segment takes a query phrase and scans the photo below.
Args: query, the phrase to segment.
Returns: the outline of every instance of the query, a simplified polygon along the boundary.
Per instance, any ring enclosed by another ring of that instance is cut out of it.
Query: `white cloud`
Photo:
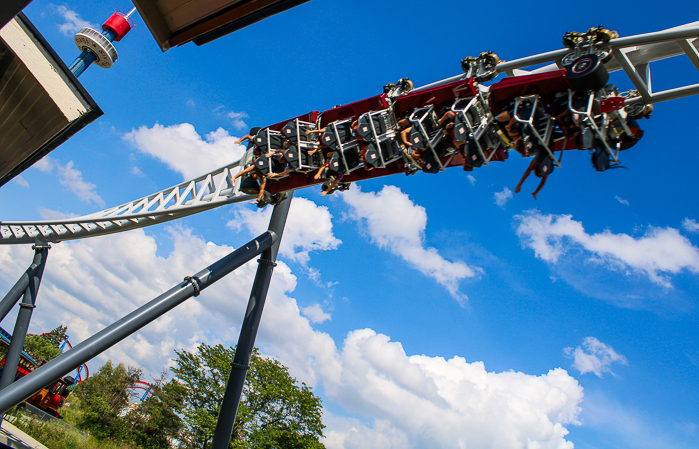
[[[29,186],[29,183],[21,175],[17,175],[13,180],[18,184],[26,188],[30,187]]]
[[[95,191],[96,185],[83,180],[82,174],[79,170],[75,169],[73,161],[69,161],[64,167],[56,162],[55,161],[58,171],[58,176],[60,183],[77,195],[79,199],[85,202],[91,202],[96,204],[99,206],[104,206],[105,202]]]
[[[309,260],[309,252],[314,251],[324,251],[336,249],[342,242],[334,236],[333,231],[332,216],[326,206],[319,206],[306,198],[296,197],[292,201],[280,248],[281,255],[305,265]],[[245,228],[255,235],[259,235],[267,229],[273,208],[269,207],[261,210],[237,209],[234,213],[234,219],[227,223],[228,227],[237,231]]]
[[[48,209],[48,208],[41,207],[37,209],[43,220],[60,220],[64,219],[77,217],[79,215],[72,213],[66,213],[55,210]]]
[[[460,357],[445,358],[406,354],[401,345],[370,329],[351,331],[339,349],[328,334],[313,329],[309,320],[302,316],[295,299],[290,296],[296,286],[296,278],[282,260],[275,270],[256,344],[290,368],[291,375],[312,386],[323,385],[324,403],[360,416],[365,425],[340,416],[328,421],[328,448],[335,449],[400,447],[417,448],[467,447],[569,449],[574,446],[566,440],[566,425],[576,423],[583,392],[577,381],[560,368],[538,376],[515,372],[488,373],[483,362],[468,362]],[[160,257],[155,239],[140,230],[54,245],[43,280],[38,305],[32,319],[32,333],[65,323],[74,345],[139,306],[233,250],[201,239],[184,228],[169,228],[174,250]],[[192,350],[198,342],[233,344],[237,338],[257,264],[250,262],[114,347],[88,364],[93,371],[106,359],[143,366],[152,374],[158,374],[179,347]],[[33,253],[29,246],[0,246],[0,287],[8,289],[31,261]]]
[[[581,222],[573,220],[571,215],[558,215],[542,214],[537,211],[530,211],[522,215],[518,215],[513,218],[519,223],[516,232],[524,246],[532,248],[538,258],[553,264],[568,250],[576,246],[582,248],[596,258],[596,262],[603,263],[612,268],[621,268],[644,274],[653,282],[666,287],[672,287],[664,273],[677,274],[684,270],[699,274],[699,249],[692,245],[690,241],[673,228],[660,228],[650,227],[644,236],[636,238],[626,234],[615,234],[608,230],[595,234],[586,233]]]
[[[141,177],[145,175],[144,174],[142,170],[137,166],[133,166],[130,171],[131,171],[131,174]]]
[[[301,311],[311,322],[319,324],[331,319],[331,315],[323,311],[322,307],[317,303],[310,306],[301,309]]]
[[[500,207],[504,209],[504,207],[507,203],[513,196],[513,192],[507,187],[503,187],[505,188],[500,192],[496,192],[494,195],[495,203]]]
[[[688,232],[695,233],[699,233],[699,223],[697,223],[697,221],[693,219],[685,218],[682,223],[683,228]]]
[[[123,138],[133,144],[138,150],[163,162],[171,169],[182,174],[185,180],[197,177],[217,168],[237,160],[244,154],[246,146],[235,144],[237,138],[229,135],[222,127],[206,135],[204,139],[197,133],[193,125],[186,123],[168,126],[164,126],[157,123],[151,128],[144,126],[125,134]]]
[[[196,105],[193,99],[189,99],[186,103],[186,105],[193,108],[197,106]]]
[[[56,169],[59,182],[64,186],[77,195],[80,200],[86,202],[95,204],[99,206],[104,206],[105,202],[95,191],[97,185],[83,180],[82,173],[74,167],[74,162],[70,161],[64,165],[46,155],[45,157],[36,162],[32,167],[44,173],[51,173]]]
[[[630,204],[628,200],[623,199],[617,195],[615,195],[615,199],[620,203],[624,205],[629,206],[629,204]]]
[[[248,114],[244,112],[228,112],[227,116],[232,122],[234,128],[238,130],[244,129],[248,128],[248,126],[244,119],[249,118]]]
[[[471,267],[461,261],[450,262],[442,257],[435,248],[424,247],[424,234],[427,222],[427,215],[424,208],[413,203],[408,196],[395,186],[386,186],[379,192],[362,192],[358,186],[354,186],[352,190],[344,191],[340,197],[350,206],[349,216],[360,223],[361,227],[366,231],[374,243],[400,257],[424,274],[434,279],[443,286],[457,299],[461,300],[467,298],[459,291],[459,282],[464,279],[474,277],[483,270],[477,267]]]
[[[36,162],[32,165],[32,168],[35,168],[44,173],[48,173],[52,171],[54,167],[53,158],[52,160],[49,156],[45,156],[45,157]]]
[[[512,371],[498,373],[488,372],[482,362],[468,363],[464,358],[456,356],[450,359],[420,355],[406,356],[401,344],[368,328],[349,333],[340,355],[342,370],[341,382],[334,384],[324,383],[326,394],[341,403],[349,411],[374,418],[372,426],[360,425],[353,420],[346,420],[345,429],[335,423],[335,429],[331,429],[329,449],[372,447],[387,447],[429,448],[462,447],[517,448],[526,447],[572,449],[574,444],[565,441],[565,424],[578,423],[579,404],[583,396],[582,388],[565,370],[557,368],[540,377]]]
[[[471,174],[469,174],[468,173],[467,178],[473,187],[474,186],[476,182],[476,178]]]
[[[601,342],[596,337],[586,337],[583,341],[583,345],[575,348],[569,347],[564,348],[564,352],[569,356],[573,358],[573,368],[579,370],[581,374],[592,373],[601,378],[604,372],[614,374],[609,366],[616,361],[627,366],[628,364],[626,357],[616,352],[612,347]]]
[[[69,9],[66,6],[60,5],[56,7],[57,13],[65,20],[63,23],[59,23],[58,27],[61,32],[67,36],[72,36],[83,28],[88,27],[95,29],[99,29],[98,25],[92,23],[83,19],[74,11]]]

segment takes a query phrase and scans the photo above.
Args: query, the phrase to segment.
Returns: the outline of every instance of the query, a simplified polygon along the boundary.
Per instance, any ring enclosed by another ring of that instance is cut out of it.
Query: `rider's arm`
[[[249,140],[253,138],[255,136],[250,135],[246,135],[242,137],[237,141],[236,140],[235,144],[239,144],[246,140]]]
[[[325,132],[326,128],[325,127],[317,130],[307,130],[306,133],[308,135],[321,133]]]
[[[250,165],[250,166],[236,174],[233,179],[234,182],[238,177],[239,177],[250,172],[251,171],[255,168],[255,165]]]
[[[406,145],[412,148],[412,144],[410,142],[409,135],[412,130],[412,126],[407,128],[403,129],[400,134],[401,138]]]

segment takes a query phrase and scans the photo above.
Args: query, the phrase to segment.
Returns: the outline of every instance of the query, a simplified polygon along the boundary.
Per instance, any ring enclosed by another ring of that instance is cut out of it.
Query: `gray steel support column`
[[[275,245],[263,253],[258,261],[259,265],[257,270],[244,320],[242,325],[231,371],[227,384],[211,446],[211,449],[227,449],[229,446],[236,416],[244,384],[261,318],[281,239],[292,198],[294,192],[288,192],[286,198],[274,208],[268,230],[276,233],[279,237]]]
[[[45,261],[45,257],[42,257],[42,253],[34,247],[35,251],[33,262],[22,275],[16,283],[10,290],[0,303],[0,321],[2,321],[19,299],[29,285],[29,280],[36,268]]]
[[[4,414],[15,405],[24,400],[54,381],[65,376],[75,369],[169,311],[192,296],[197,296],[199,292],[271,247],[278,240],[275,232],[267,231],[244,246],[236,250],[193,276],[187,276],[184,281],[93,336],[14,383],[0,392],[0,414]]]
[[[35,250],[34,262],[35,268],[29,273],[29,277],[13,332],[12,337],[7,354],[5,358],[5,362],[0,380],[0,390],[4,389],[14,382],[25,340],[39,288],[50,246],[46,245],[37,245],[33,247]]]

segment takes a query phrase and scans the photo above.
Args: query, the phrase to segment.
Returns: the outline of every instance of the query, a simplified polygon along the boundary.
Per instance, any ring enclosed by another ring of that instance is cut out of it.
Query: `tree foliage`
[[[25,341],[25,351],[31,355],[49,361],[61,354],[60,347],[64,340],[67,328],[61,325],[49,332],[41,335],[27,335]]]
[[[178,414],[182,403],[182,398],[176,384],[172,382],[164,383],[165,376],[163,375],[152,383],[147,398],[130,409],[124,418],[128,427],[131,441],[144,449],[158,449],[170,446],[170,441],[177,439],[184,425]]]
[[[313,394],[309,387],[290,376],[287,368],[274,359],[262,357],[256,349],[252,357],[232,435],[231,448],[324,448],[319,441],[324,427],[321,420],[321,400]],[[176,384],[183,400],[181,412],[187,425],[188,441],[186,447],[203,448],[211,441],[234,355],[235,349],[202,344],[195,353],[176,351],[175,367],[171,369],[180,379]]]
[[[81,395],[82,411],[78,421],[78,427],[100,439],[106,439],[125,440],[127,430],[126,421],[119,416],[125,414],[131,398],[128,388],[141,378],[142,370],[132,367],[126,368],[122,363],[116,366],[110,360],[101,367],[98,372],[77,386],[72,394]]]

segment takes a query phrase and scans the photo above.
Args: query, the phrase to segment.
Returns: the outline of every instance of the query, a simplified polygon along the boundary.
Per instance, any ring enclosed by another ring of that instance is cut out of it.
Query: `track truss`
[[[0,222],[0,244],[28,244],[57,242],[113,233],[149,226],[173,220],[224,205],[244,201],[254,197],[238,192],[238,186],[233,181],[233,175],[238,172],[239,160],[204,175],[136,200],[92,214],[68,219],[34,222]]]
[[[699,84],[686,85],[658,92],[652,92],[650,63],[680,55],[686,55],[698,71],[699,69],[699,52],[696,47],[699,43],[699,21],[662,31],[612,39],[609,43],[598,44],[598,47],[608,47],[612,51],[613,59],[605,64],[608,72],[624,71],[640,95],[626,98],[625,104],[629,105],[638,103],[651,104],[699,94]],[[523,58],[501,62],[494,68],[498,74],[503,73],[509,76],[517,76],[554,71],[564,68],[564,59],[571,53],[571,49],[562,49]],[[466,75],[459,75],[419,88],[424,89],[463,79]],[[548,64],[529,71],[523,70],[543,64]]]

